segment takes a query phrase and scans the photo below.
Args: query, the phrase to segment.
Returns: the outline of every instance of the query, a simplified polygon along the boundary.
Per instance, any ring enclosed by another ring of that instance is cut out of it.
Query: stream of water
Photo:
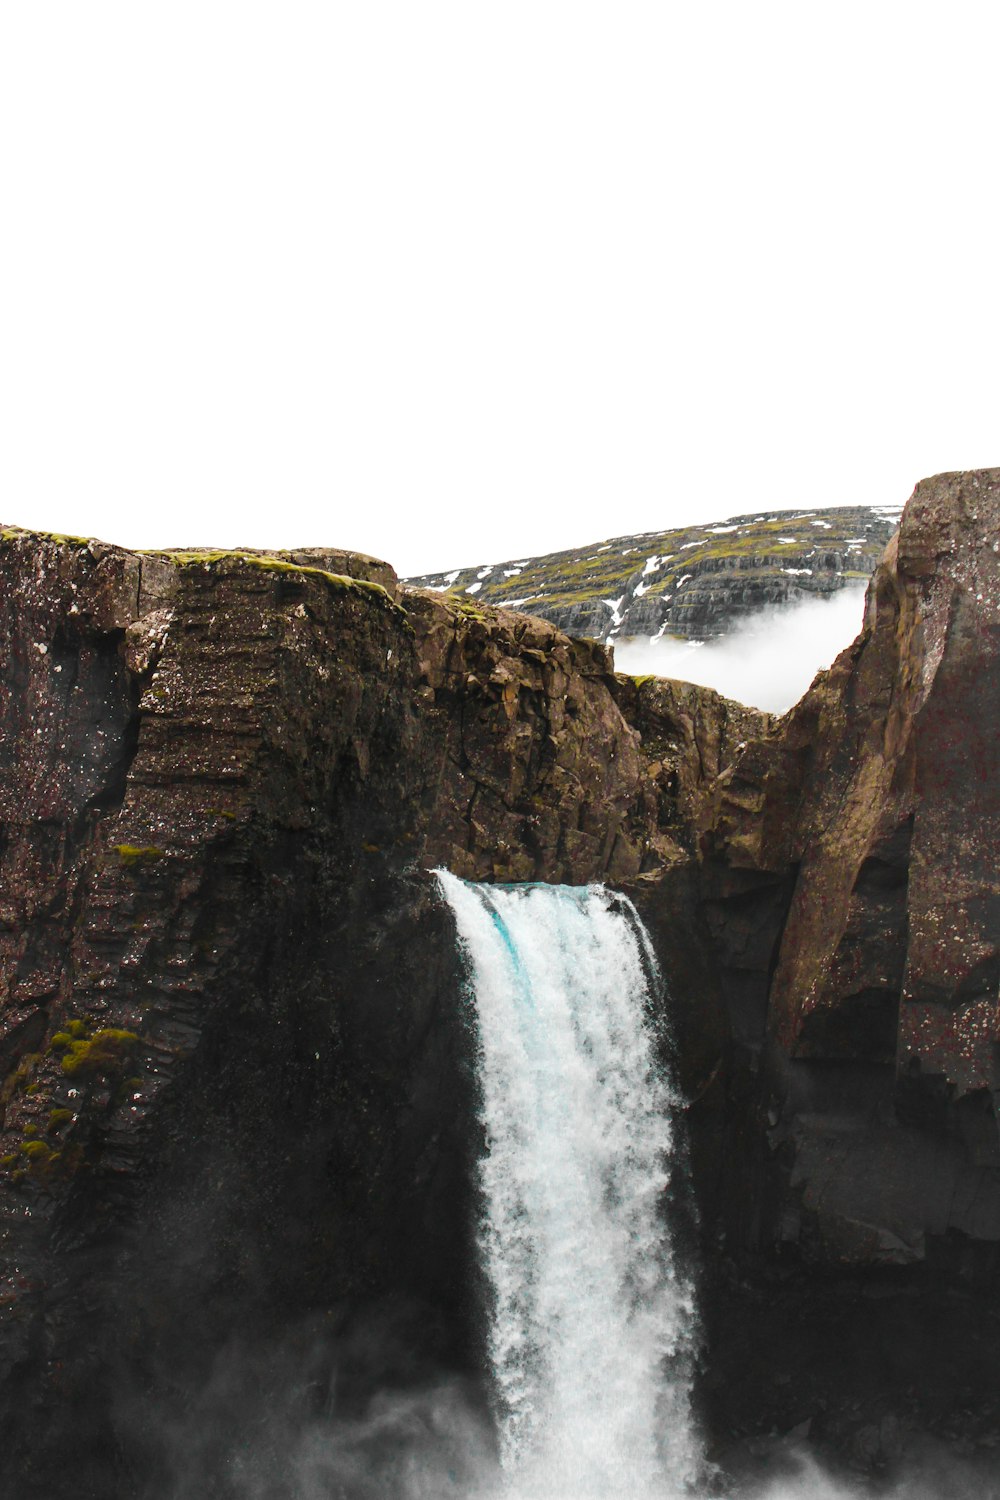
[[[658,976],[649,940],[631,903],[601,887],[471,885],[441,870],[437,877],[455,918],[478,1029],[480,1109],[486,1144],[479,1168],[481,1193],[480,1252],[489,1301],[488,1347],[505,1493],[519,1500],[638,1500],[684,1493],[700,1467],[689,1397],[694,1311],[691,1285],[675,1255],[670,1228],[676,1153],[671,1085],[659,1061],[652,1018]]]

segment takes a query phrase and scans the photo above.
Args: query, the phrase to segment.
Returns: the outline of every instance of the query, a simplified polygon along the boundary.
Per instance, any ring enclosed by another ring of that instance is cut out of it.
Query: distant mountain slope
[[[412,586],[461,593],[543,617],[571,634],[606,641],[629,637],[667,635],[697,640],[725,635],[739,618],[763,607],[812,594],[826,594],[869,577],[897,525],[902,507],[857,506],[737,516],[722,522],[617,538],[568,551],[458,569],[405,580]]]

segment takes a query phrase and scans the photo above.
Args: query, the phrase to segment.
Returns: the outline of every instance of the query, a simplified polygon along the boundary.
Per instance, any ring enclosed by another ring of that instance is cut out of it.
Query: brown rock
[[[1000,814],[1000,542],[1000,471],[939,476],[919,484],[870,587],[863,633],[772,732],[751,743],[718,782],[712,827],[706,841],[708,890],[729,969],[738,968],[746,931],[725,914],[735,904],[740,876],[757,893],[780,881],[791,891],[786,915],[780,904],[769,916],[755,978],[766,987],[767,1025],[774,1058],[886,1069],[881,1106],[869,1091],[865,1108],[887,1109],[904,1122],[936,1125],[951,1141],[937,1150],[954,1156],[956,1139],[973,1127],[962,1123],[994,1091],[1000,940],[1000,889],[996,853]],[[837,1203],[844,1223],[854,1214],[874,1237],[898,1232],[899,1213],[873,1208],[872,1173],[906,1182],[905,1240],[964,1226],[957,1188],[951,1218],[932,1208],[935,1194],[950,1194],[942,1176],[962,1172],[961,1159],[935,1168],[912,1139],[898,1129],[877,1151],[862,1131],[858,1149],[880,1153],[881,1167],[843,1166],[839,1188],[816,1189],[818,1167],[802,1166],[810,1149],[800,1138],[796,1171],[807,1202]],[[771,1072],[794,1137],[806,1079]],[[987,1172],[979,1187],[993,1205],[980,1222],[995,1236],[997,1188]],[[898,1169],[885,1166],[885,1150],[899,1157]],[[993,1124],[991,1161],[1000,1163]]]

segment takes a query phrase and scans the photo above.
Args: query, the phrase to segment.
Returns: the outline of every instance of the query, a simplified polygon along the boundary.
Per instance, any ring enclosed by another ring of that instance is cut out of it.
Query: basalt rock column
[[[720,937],[732,960],[738,887],[765,904],[767,890],[788,891],[759,926],[768,965],[757,970],[771,1057],[770,1143],[783,1185],[762,1233],[802,1244],[812,1256],[865,1263],[923,1261],[931,1244],[960,1257],[1000,1243],[1000,1156],[994,1107],[1000,924],[1000,542],[1000,470],[939,476],[919,484],[870,589],[863,633],[768,738],[751,743],[720,783],[707,869]]]

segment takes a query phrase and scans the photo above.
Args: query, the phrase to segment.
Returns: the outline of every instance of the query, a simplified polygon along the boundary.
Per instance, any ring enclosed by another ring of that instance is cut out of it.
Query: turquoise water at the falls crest
[[[467,967],[478,1036],[480,1101],[487,1149],[479,1165],[482,1210],[478,1243],[490,1299],[487,1336],[505,1492],[524,1500],[641,1500],[683,1493],[700,1469],[688,1398],[694,1315],[692,1287],[675,1255],[670,1226],[677,1144],[672,1119],[677,1102],[659,1061],[650,1019],[655,966],[644,930],[630,903],[600,887],[471,885],[441,870],[437,879],[453,912]]]

